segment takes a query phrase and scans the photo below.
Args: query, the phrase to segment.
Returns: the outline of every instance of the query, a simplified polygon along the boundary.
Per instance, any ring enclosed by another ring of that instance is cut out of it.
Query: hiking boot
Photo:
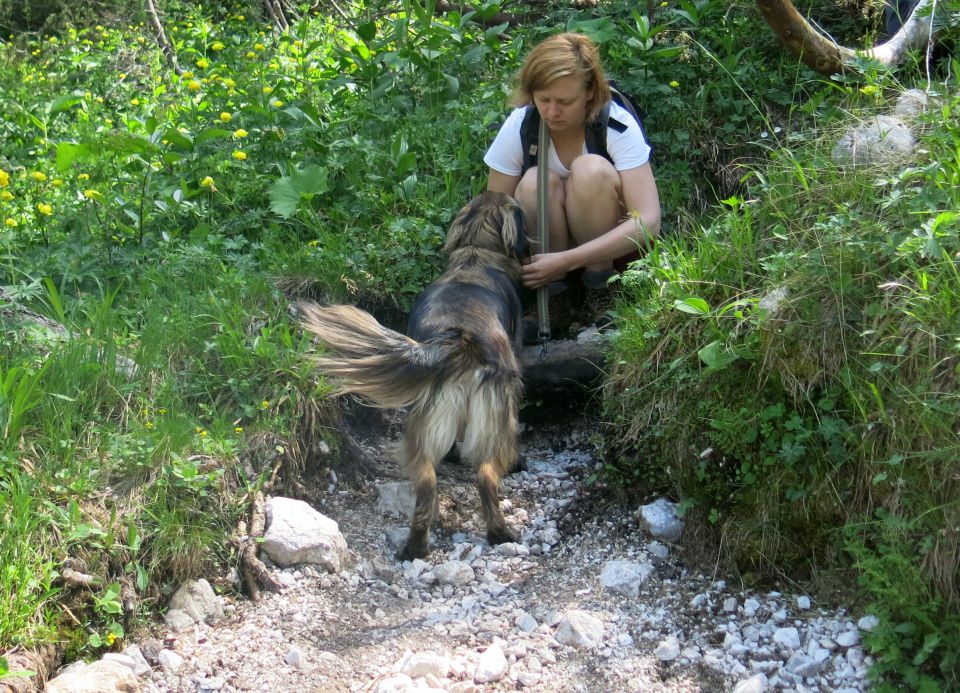
[[[583,323],[585,327],[594,326],[601,332],[611,330],[614,324],[614,310],[615,301],[614,290],[606,288],[586,288],[586,296],[584,301],[583,318]]]
[[[548,307],[550,319],[551,338],[555,339],[569,328],[574,313],[573,306],[574,299],[572,289],[566,281],[556,281],[549,284],[548,295]],[[540,343],[538,309],[536,299],[524,313],[522,325],[524,345],[534,345]]]
[[[617,275],[613,269],[600,271],[586,270],[581,277],[586,292],[582,314],[582,323],[587,327],[592,325],[602,332],[611,329],[614,323],[613,316],[613,310],[615,302],[615,290],[610,287],[610,279]]]

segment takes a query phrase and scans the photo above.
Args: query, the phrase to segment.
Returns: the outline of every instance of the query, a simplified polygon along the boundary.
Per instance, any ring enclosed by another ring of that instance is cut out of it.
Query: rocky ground
[[[859,642],[863,630],[872,626],[869,617],[855,624],[844,613],[820,609],[806,595],[743,592],[725,581],[691,572],[676,558],[674,544],[653,538],[637,507],[596,502],[604,495],[592,478],[599,464],[585,434],[565,432],[531,437],[523,443],[529,469],[503,479],[502,502],[507,519],[522,532],[520,542],[491,548],[485,542],[469,468],[451,463],[441,468],[441,514],[428,560],[400,564],[392,558],[404,535],[405,520],[386,513],[377,491],[393,480],[376,480],[361,490],[333,482],[309,500],[315,509],[336,521],[349,549],[349,561],[334,574],[312,564],[273,570],[286,589],[255,604],[243,598],[217,597],[225,613],[212,625],[202,622],[178,631],[159,625],[156,639],[143,640],[115,660],[139,673],[138,685],[145,691],[439,691],[723,691],[865,691],[868,661]]]

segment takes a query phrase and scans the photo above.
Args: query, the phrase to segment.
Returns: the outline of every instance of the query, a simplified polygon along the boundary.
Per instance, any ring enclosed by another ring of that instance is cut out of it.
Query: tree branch
[[[858,57],[870,58],[889,66],[898,65],[908,54],[924,47],[933,35],[933,12],[923,12],[934,0],[919,0],[910,16],[897,33],[886,42],[873,48],[860,51],[841,46],[818,31],[796,9],[790,0],[757,0],[757,4],[769,26],[777,33],[783,45],[810,67],[821,74],[830,75],[848,71],[852,62]]]

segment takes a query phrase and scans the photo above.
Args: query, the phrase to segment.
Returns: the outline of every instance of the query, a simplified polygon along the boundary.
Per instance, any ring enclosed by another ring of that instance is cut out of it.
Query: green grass
[[[960,324],[958,271],[957,192],[956,101],[948,97],[927,120],[919,160],[901,172],[839,170],[828,159],[828,138],[775,152],[750,180],[743,196],[731,200],[713,222],[667,241],[624,277],[630,305],[616,349],[617,364],[606,390],[607,414],[616,426],[610,430],[610,475],[624,484],[667,493],[680,500],[694,526],[694,545],[722,543],[724,560],[756,585],[786,575],[824,585],[846,581],[851,560],[861,580],[862,605],[884,615],[886,627],[869,642],[880,662],[874,672],[881,685],[957,683],[960,545],[956,535],[960,402],[957,386]],[[891,592],[919,597],[891,601]]]
[[[956,681],[957,525],[957,223],[960,137],[955,102],[947,99],[924,125],[923,158],[899,173],[840,171],[829,162],[830,136],[847,114],[885,107],[885,96],[900,87],[878,69],[825,82],[785,55],[771,33],[758,35],[755,4],[712,1],[656,5],[650,18],[631,5],[609,4],[601,18],[569,12],[537,27],[487,27],[480,21],[496,8],[437,17],[408,2],[388,12],[358,5],[350,26],[305,14],[287,35],[274,33],[250,8],[169,4],[166,28],[187,76],[172,72],[143,24],[69,26],[69,7],[48,20],[50,31],[18,35],[0,46],[0,283],[15,301],[64,325],[69,336],[11,321],[0,326],[0,521],[12,528],[0,538],[0,649],[57,642],[73,658],[122,645],[125,623],[150,616],[176,581],[234,563],[228,539],[244,511],[245,497],[277,471],[283,483],[306,472],[322,442],[337,450],[329,407],[303,356],[312,348],[288,315],[291,298],[357,302],[397,327],[417,294],[438,272],[443,231],[463,201],[486,185],[482,153],[506,113],[512,76],[529,45],[560,28],[584,29],[599,41],[609,70],[645,110],[664,210],[664,238],[625,278],[624,320],[606,393],[610,477],[624,485],[669,494],[684,503],[693,544],[723,540],[727,560],[757,584],[782,572],[812,580],[861,578],[864,602],[885,605],[883,626],[870,642],[885,682]],[[79,560],[97,581],[90,589],[62,589],[55,577],[67,558]],[[137,595],[138,612],[121,616],[124,589]],[[886,597],[894,593],[918,597],[919,609]],[[44,26],[33,15],[10,17],[14,25]]]

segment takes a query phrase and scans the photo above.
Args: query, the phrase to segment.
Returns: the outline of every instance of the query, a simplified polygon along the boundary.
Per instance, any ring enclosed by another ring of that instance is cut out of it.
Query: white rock
[[[766,676],[762,673],[758,673],[748,678],[740,680],[733,688],[733,693],[764,693],[767,689],[768,681]]]
[[[480,655],[474,675],[474,682],[478,684],[491,683],[499,681],[506,675],[509,665],[500,643],[494,642]]]
[[[208,581],[204,579],[186,581],[175,593],[169,602],[168,611],[165,615],[165,621],[174,631],[183,631],[197,623],[205,622],[213,625],[224,617],[224,613],[221,600],[214,592]]]
[[[404,693],[415,690],[414,683],[410,677],[401,673],[393,673],[377,681],[375,686],[372,690],[372,693]]]
[[[285,653],[284,660],[287,664],[296,668],[301,668],[304,662],[303,654],[298,647],[292,647]]]
[[[832,154],[833,161],[838,165],[867,166],[897,165],[909,159],[916,148],[916,139],[903,121],[892,116],[878,115],[845,133],[837,143]]]
[[[431,676],[442,679],[447,677],[451,668],[449,658],[442,654],[432,651],[410,653],[397,668],[403,673],[414,679],[422,677]]]
[[[602,621],[588,612],[580,610],[572,610],[564,613],[563,617],[558,626],[555,636],[556,640],[562,644],[578,648],[597,648],[602,644],[604,627]]]
[[[805,595],[802,595],[797,597],[796,603],[798,608],[802,610],[809,610],[811,607],[811,601],[809,597]]]
[[[901,93],[897,99],[893,112],[895,116],[904,120],[909,120],[923,114],[928,109],[930,100],[927,93],[918,89],[908,89]]]
[[[184,660],[182,656],[176,652],[168,649],[162,649],[158,655],[158,662],[163,669],[169,673],[175,673],[182,665]]]
[[[848,630],[841,633],[835,638],[836,644],[842,647],[847,648],[855,646],[860,643],[860,639],[858,633],[852,630]]]
[[[658,660],[666,662],[675,660],[681,655],[681,647],[679,639],[675,636],[669,636],[660,642],[654,651],[654,655]]]
[[[753,598],[747,598],[743,604],[743,615],[746,617],[753,617],[757,612],[761,605],[759,601]]]
[[[655,538],[673,542],[679,541],[682,535],[684,524],[677,516],[676,511],[677,505],[665,499],[661,498],[650,504],[641,506],[639,510],[640,517],[648,532]]]
[[[86,665],[80,662],[78,666],[69,667],[56,677],[48,681],[44,690],[48,693],[102,693],[106,692],[133,693],[142,690],[136,675],[131,668],[119,662],[108,659],[103,659]]]
[[[777,644],[781,645],[789,649],[794,650],[798,649],[801,645],[801,641],[798,629],[794,627],[785,627],[776,629],[773,635],[773,641]]]
[[[434,567],[431,571],[440,585],[466,585],[475,579],[475,573],[470,564],[463,561],[453,560],[455,561],[449,561]]]
[[[346,562],[348,555],[347,544],[336,522],[318,512],[301,500],[278,497],[268,499],[267,510],[268,525],[262,546],[263,550],[276,565],[284,567],[305,563],[322,565],[328,572],[339,573]]]
[[[808,655],[801,652],[795,652],[788,660],[785,667],[788,672],[797,676],[804,677],[813,676],[819,673],[821,669],[822,663],[817,661]]]
[[[650,564],[619,560],[613,560],[604,564],[600,577],[600,582],[603,587],[612,592],[634,599],[638,598],[640,589],[654,570]]]
[[[874,615],[867,615],[858,620],[857,625],[860,630],[870,632],[879,625],[879,618]]]
[[[151,668],[138,645],[131,645],[123,650],[122,654],[130,658],[134,663],[134,673],[138,676],[146,676],[151,672]]]

